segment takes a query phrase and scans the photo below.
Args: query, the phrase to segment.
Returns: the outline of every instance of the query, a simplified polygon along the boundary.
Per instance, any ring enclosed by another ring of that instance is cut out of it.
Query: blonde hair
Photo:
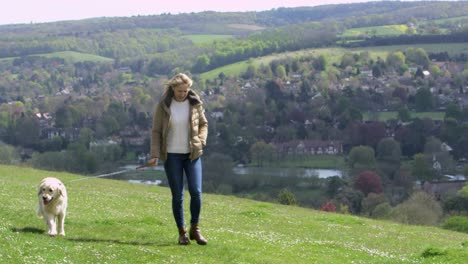
[[[174,76],[174,77],[170,79],[166,85],[167,85],[167,88],[173,88],[175,87],[183,84],[188,85],[189,89],[191,87],[193,82],[191,78],[189,78],[186,74],[182,73],[179,73]]]

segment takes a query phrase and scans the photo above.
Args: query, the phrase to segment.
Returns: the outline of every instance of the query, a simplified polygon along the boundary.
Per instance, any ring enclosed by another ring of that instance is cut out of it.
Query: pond
[[[323,179],[335,176],[342,177],[343,175],[341,170],[331,169],[296,168],[251,167],[236,167],[232,169],[235,175],[262,175],[267,176],[290,177],[296,176],[301,177],[317,177]],[[140,170],[136,170],[137,165],[128,165],[121,168],[123,173],[119,173],[105,178],[123,180],[135,183],[141,183],[151,185],[159,185],[163,182],[159,179],[155,179],[156,172],[159,172],[159,174],[164,173],[164,169],[161,165],[151,168],[147,168]]]
[[[249,174],[254,175],[258,175],[286,177],[296,176],[303,177],[310,177],[327,178],[335,176],[342,177],[342,171],[334,169],[324,169],[302,168],[290,168],[256,167],[235,167],[233,170],[235,174],[242,175],[247,175]]]

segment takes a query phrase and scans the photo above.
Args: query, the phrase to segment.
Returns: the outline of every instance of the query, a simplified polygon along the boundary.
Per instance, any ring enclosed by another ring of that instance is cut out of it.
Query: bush
[[[443,203],[443,207],[446,212],[455,212],[459,214],[466,213],[464,214],[468,213],[468,197],[460,196],[456,196],[448,199]]]
[[[365,197],[362,201],[362,211],[365,215],[372,216],[374,209],[380,204],[387,202],[387,200],[384,194],[382,193],[378,194],[374,193],[369,193],[366,198]]]
[[[329,201],[327,202],[321,206],[321,210],[323,211],[332,212],[336,212],[336,206],[332,203],[334,202]]]
[[[278,199],[279,203],[286,205],[296,205],[297,203],[294,194],[287,189],[284,189],[280,191],[278,195]]]
[[[455,231],[461,232],[468,233],[468,217],[458,216],[454,216],[449,218],[442,224],[442,228]]]
[[[397,206],[392,212],[391,218],[396,221],[407,224],[422,225],[437,225],[443,213],[442,209],[439,203],[433,199],[433,197],[429,195],[424,192],[415,192],[409,199],[402,203]]]
[[[0,164],[12,164],[20,159],[20,156],[17,150],[12,146],[4,143],[0,141]]]
[[[387,202],[383,203],[382,203],[376,206],[372,212],[371,217],[377,219],[388,219],[392,212],[392,206]]]

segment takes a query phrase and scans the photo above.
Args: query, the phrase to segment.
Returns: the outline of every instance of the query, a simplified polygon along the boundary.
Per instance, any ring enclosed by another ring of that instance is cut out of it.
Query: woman
[[[198,225],[201,208],[202,178],[202,167],[201,156],[207,140],[208,125],[200,97],[191,89],[192,81],[187,75],[179,73],[169,81],[161,100],[156,107],[153,119],[153,125],[151,139],[151,147],[149,164],[156,166],[159,160],[164,160],[164,167],[172,195],[172,210],[179,232],[179,244],[184,245],[190,244],[190,240],[194,240],[201,245],[206,245],[207,241],[202,235]],[[183,210],[184,188],[184,171],[187,179],[187,183],[191,199],[190,203],[191,225],[188,238],[185,226]]]

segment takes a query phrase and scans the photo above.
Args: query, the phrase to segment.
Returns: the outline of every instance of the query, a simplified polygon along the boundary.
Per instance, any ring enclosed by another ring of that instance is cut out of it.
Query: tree
[[[326,179],[327,184],[326,187],[326,192],[328,196],[332,198],[333,197],[337,194],[342,187],[346,185],[346,182],[341,177],[337,176],[333,176]]]
[[[278,200],[280,204],[289,205],[296,205],[297,203],[296,199],[293,193],[287,189],[283,189],[279,192],[278,196]]]
[[[372,75],[373,77],[378,78],[382,76],[382,70],[380,65],[376,64],[374,66],[373,64],[372,71]]]
[[[410,48],[405,51],[407,61],[412,62],[425,68],[427,68],[429,65],[430,61],[428,56],[425,50],[421,48]]]
[[[39,123],[36,119],[28,117],[22,117],[17,120],[16,128],[14,134],[15,141],[16,143],[25,147],[32,147],[39,141],[40,131]]]
[[[353,147],[350,152],[348,156],[348,162],[351,169],[359,171],[367,170],[376,168],[375,167],[375,158],[374,151],[371,147],[365,146],[359,146],[357,147]]]
[[[327,62],[328,64],[327,57],[323,54],[318,57],[318,58],[314,60],[313,65],[314,68],[319,71],[326,71],[327,67]]]
[[[256,69],[253,65],[249,65],[247,68],[246,72],[243,74],[243,78],[246,79],[251,79],[255,77],[256,73]]]
[[[398,162],[399,164],[401,157],[401,151],[400,146],[398,142],[392,138],[383,138],[379,143],[377,147],[377,160],[385,161]]]
[[[391,179],[394,179],[395,173],[399,170],[400,166],[401,156],[401,151],[400,146],[398,142],[392,138],[383,138],[379,143],[377,147],[377,161],[379,170],[383,172],[385,175]]]
[[[61,128],[71,128],[73,125],[73,116],[71,110],[69,106],[65,104],[58,108],[55,114],[55,119],[56,127]]]
[[[431,169],[431,167],[426,158],[424,154],[419,153],[419,154],[414,155],[413,160],[412,173],[415,177],[421,181],[421,185],[424,181],[432,180],[433,176]]]
[[[270,162],[272,161],[275,149],[273,145],[265,143],[264,141],[258,141],[251,146],[250,151],[251,156],[253,161],[257,163],[259,166],[263,166],[264,162]]]
[[[205,54],[201,54],[203,55],[200,55],[196,58],[194,66],[192,68],[193,72],[195,72],[199,73],[204,71],[207,70],[207,69],[210,64],[210,58]]]
[[[419,88],[416,93],[415,98],[415,106],[418,111],[429,111],[433,109],[434,107],[434,100],[433,96],[431,92],[428,88]]]
[[[0,164],[13,164],[14,162],[19,160],[20,158],[18,151],[12,146],[4,143],[0,141]]]
[[[458,119],[462,117],[462,112],[458,105],[453,103],[450,103],[446,108],[445,114],[445,118],[451,118]]]
[[[362,192],[346,186],[342,188],[341,188],[335,197],[335,199],[337,203],[342,204],[348,206],[349,209],[351,213],[358,214],[361,212],[362,206],[362,201],[364,197],[363,193]]]
[[[284,66],[279,64],[279,65],[276,66],[275,70],[275,74],[278,78],[282,78],[286,77],[286,70]]]
[[[404,122],[408,122],[411,118],[411,114],[407,106],[402,106],[398,111],[398,119]]]
[[[374,211],[377,206],[384,203],[388,203],[388,201],[386,198],[384,193],[378,193],[380,194],[374,193],[369,193],[362,201],[362,209],[363,213],[367,214],[367,215],[372,217]]]
[[[433,130],[432,121],[428,120],[422,120],[418,118],[414,118],[412,123],[408,126],[404,126],[398,129],[395,134],[395,139],[401,144],[402,154],[405,156],[413,156],[414,154],[423,152],[423,148],[425,143],[426,137],[427,132]]]
[[[395,69],[399,69],[404,63],[405,65],[406,57],[401,51],[393,51],[395,52],[391,52],[388,54],[386,62],[387,62],[387,66],[392,67]]]
[[[355,187],[356,189],[361,191],[366,196],[370,193],[382,193],[383,190],[381,180],[379,175],[378,175],[374,172],[366,170],[360,173],[355,183]]]

